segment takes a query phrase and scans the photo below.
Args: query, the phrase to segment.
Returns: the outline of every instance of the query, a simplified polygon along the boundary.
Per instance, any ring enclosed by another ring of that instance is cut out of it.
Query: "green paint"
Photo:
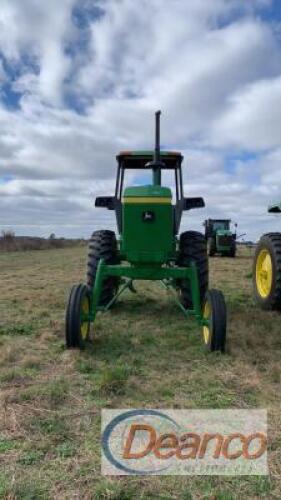
[[[220,229],[216,231],[216,246],[217,252],[222,253],[227,253],[231,251],[231,249],[233,241],[232,231],[230,230],[226,230]],[[226,244],[221,244],[220,241],[220,237],[228,237],[228,243]]]
[[[123,215],[123,236],[121,244],[121,253],[125,255],[125,259],[133,263],[163,263],[172,258],[175,252],[175,241],[173,233],[173,208],[171,203],[161,203],[161,199],[171,200],[172,194],[169,188],[157,186],[128,187],[124,192]],[[144,203],[130,203],[130,198],[138,199],[145,198]],[[145,201],[150,198],[159,199],[159,203],[150,203]]]
[[[170,188],[161,186],[143,185],[145,186],[137,186],[127,187],[124,191],[124,195],[123,193],[124,198],[137,197],[150,197],[167,198],[172,199],[172,193]]]
[[[161,179],[162,181],[161,170],[159,169],[153,169],[153,185],[156,186],[161,186]]]
[[[88,319],[93,322],[95,320],[97,312],[108,310],[125,289],[130,287],[133,280],[162,281],[167,288],[174,289],[174,284],[177,279],[184,279],[190,281],[193,305],[192,309],[185,309],[179,302],[177,298],[175,300],[187,317],[194,316],[197,321],[200,325],[208,325],[208,321],[203,318],[201,309],[199,283],[197,269],[194,263],[189,267],[182,268],[180,267],[170,267],[158,265],[106,265],[102,259],[98,267],[95,282],[92,293],[90,314]],[[110,276],[127,278],[127,281],[106,307],[99,307],[98,305],[104,279]]]
[[[222,255],[233,256],[235,255],[236,239],[236,234],[233,234],[230,228],[231,219],[209,219],[204,222],[205,228],[205,236],[210,242],[210,249],[213,254],[218,253]]]

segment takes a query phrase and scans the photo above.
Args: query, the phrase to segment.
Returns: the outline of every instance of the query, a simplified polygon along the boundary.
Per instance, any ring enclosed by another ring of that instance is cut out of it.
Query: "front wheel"
[[[203,326],[203,340],[208,351],[218,351],[225,352],[226,336],[226,323],[227,317],[226,306],[223,294],[219,290],[211,289],[206,294],[205,301],[203,307],[203,319],[208,320],[209,324]]]
[[[72,286],[66,311],[66,331],[65,329],[66,344],[67,348],[78,348],[83,349],[87,340],[88,340],[90,329],[90,322],[89,318],[90,312],[90,295],[87,285],[81,284]]]

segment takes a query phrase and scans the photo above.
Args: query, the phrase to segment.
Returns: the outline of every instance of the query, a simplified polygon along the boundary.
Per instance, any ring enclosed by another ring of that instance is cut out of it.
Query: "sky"
[[[123,149],[151,149],[153,145],[154,111],[162,109],[161,142],[164,149],[179,150],[184,154],[183,173],[186,196],[203,196],[207,206],[203,209],[185,212],[182,222],[182,230],[190,229],[201,230],[204,218],[229,218],[238,223],[238,233],[247,233],[246,239],[256,240],[264,232],[281,230],[281,217],[267,214],[267,205],[281,198],[281,0],[69,0],[42,2],[38,0],[1,0],[0,17],[0,231],[10,229],[19,235],[25,234],[42,236],[87,237],[96,229],[115,227],[114,212],[93,208],[96,195],[113,195],[116,171],[116,154]]]

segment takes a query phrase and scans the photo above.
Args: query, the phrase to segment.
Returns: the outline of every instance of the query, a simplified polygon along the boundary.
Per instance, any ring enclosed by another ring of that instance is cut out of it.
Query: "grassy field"
[[[64,308],[70,285],[84,279],[86,248],[0,254],[0,384],[1,388],[0,481],[0,498],[17,499],[166,499],[215,499],[220,500],[266,498],[280,498],[281,432],[280,428],[281,378],[281,315],[277,313],[264,313],[256,308],[251,297],[251,251],[235,259],[215,258],[211,259],[211,285],[221,288],[226,296],[229,318],[228,339],[228,355],[205,354],[199,330],[195,323],[187,321],[165,292],[155,284],[146,290],[143,283],[137,284],[138,295],[126,293],[112,311],[97,318],[94,343],[84,352],[66,351],[64,345]],[[270,477],[141,477],[107,478],[100,475],[100,410],[105,407],[112,408],[146,407],[181,408],[268,408],[270,441],[269,450]]]

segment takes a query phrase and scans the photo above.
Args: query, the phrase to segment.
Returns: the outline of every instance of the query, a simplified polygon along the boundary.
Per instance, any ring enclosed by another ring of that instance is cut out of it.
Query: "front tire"
[[[90,329],[90,322],[89,318],[90,312],[90,294],[87,285],[81,284],[72,286],[66,311],[66,327],[65,331],[66,343],[66,348],[78,348],[83,349],[87,340],[88,340]]]
[[[206,292],[208,288],[208,258],[205,238],[201,233],[193,231],[188,231],[180,234],[179,251],[179,255],[177,261],[177,265],[181,267],[189,267],[193,261],[196,265],[198,275],[201,305],[203,303]],[[187,280],[179,280],[178,284],[179,286],[179,293],[180,299],[185,308],[192,308],[193,304],[192,299],[190,282]]]
[[[225,302],[223,294],[218,290],[212,289],[207,292],[203,309],[203,318],[209,321],[209,325],[203,325],[203,338],[205,346],[209,352],[218,351],[225,353],[226,335],[226,327],[227,315]]]
[[[253,289],[255,300],[260,307],[265,310],[281,310],[281,233],[269,233],[262,236],[258,244],[255,252],[253,268]]]

